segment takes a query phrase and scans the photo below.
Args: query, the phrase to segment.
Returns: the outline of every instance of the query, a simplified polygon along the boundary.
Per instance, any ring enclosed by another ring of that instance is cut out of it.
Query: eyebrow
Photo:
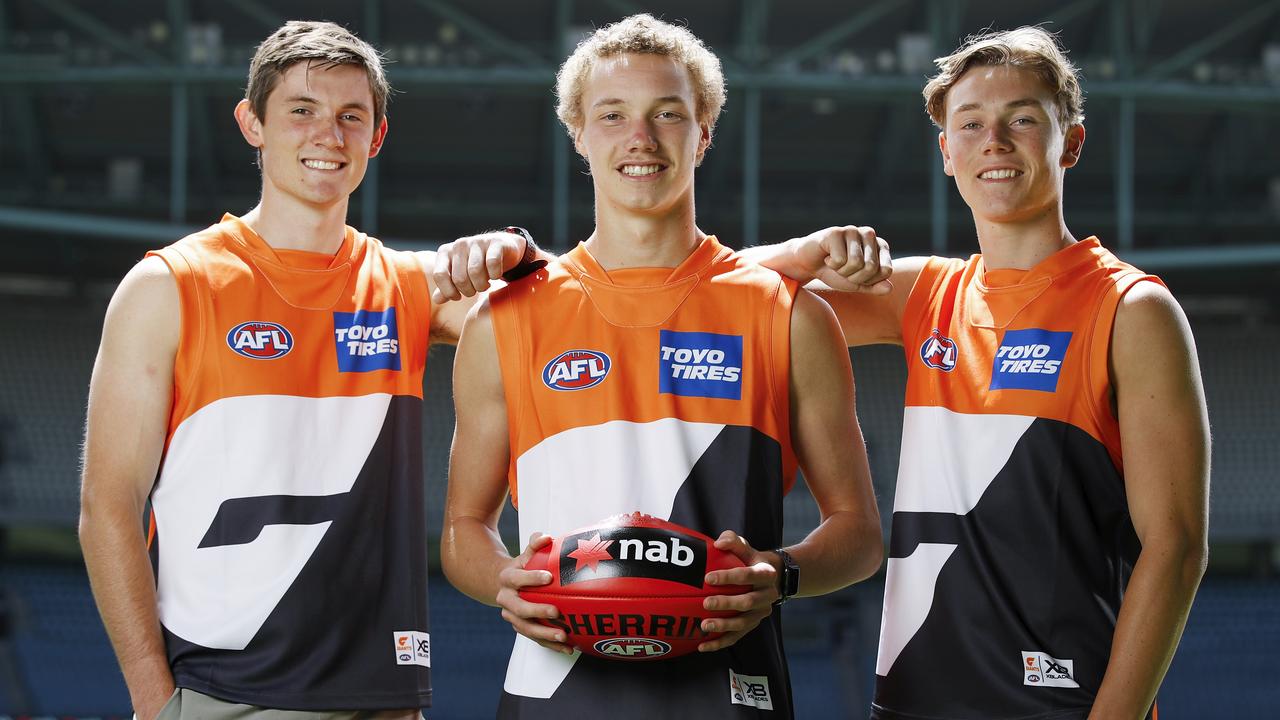
[[[295,95],[285,99],[285,103],[290,103],[301,102],[316,105],[321,103],[316,99],[306,95]],[[354,102],[349,102],[341,106],[341,109],[359,109],[367,111],[369,110],[368,106],[362,102],[356,101]]]
[[[1006,110],[1019,107],[1034,106],[1040,106],[1039,101],[1033,98],[1023,98],[1009,102],[1005,106]],[[959,113],[968,111],[982,109],[982,103],[967,103],[956,108],[955,112]]]
[[[606,106],[628,104],[623,99],[617,98],[603,98],[594,103],[591,107],[596,108]],[[681,104],[685,104],[685,99],[678,95],[671,95],[661,97],[656,99],[656,104],[676,103]]]

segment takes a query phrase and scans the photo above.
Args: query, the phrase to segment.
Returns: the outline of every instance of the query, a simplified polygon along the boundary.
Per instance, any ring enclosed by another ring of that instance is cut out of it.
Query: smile
[[[989,170],[984,172],[979,175],[979,179],[990,180],[996,180],[1009,179],[1023,175],[1022,171],[1011,169],[997,169],[995,170]]]
[[[310,159],[301,161],[305,166],[311,169],[320,170],[338,170],[346,164],[344,163],[331,161],[315,160],[308,160]]]
[[[649,165],[623,165],[620,170],[624,174],[631,177],[641,177],[654,174],[664,169],[664,166],[657,164]]]

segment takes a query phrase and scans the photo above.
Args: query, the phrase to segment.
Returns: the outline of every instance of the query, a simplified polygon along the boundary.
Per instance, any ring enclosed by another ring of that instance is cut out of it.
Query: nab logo
[[[290,352],[293,346],[293,338],[285,327],[276,323],[261,321],[252,321],[238,324],[228,332],[226,340],[229,347],[238,354],[248,358],[267,360],[279,358]]]
[[[615,638],[598,641],[594,646],[597,652],[610,656],[625,659],[640,659],[661,657],[671,652],[671,645],[658,640],[646,638]]]
[[[650,528],[621,527],[616,529],[596,531],[566,537],[560,547],[560,586],[593,579],[617,577],[642,577],[673,581],[701,589],[705,573],[707,548],[705,541],[665,530]]]
[[[611,360],[607,354],[590,350],[570,350],[559,355],[546,365],[542,373],[542,380],[547,387],[559,391],[572,391],[590,388],[603,382],[611,369]]]
[[[992,377],[989,389],[1019,389],[1055,392],[1061,368],[1072,337],[1072,332],[1057,332],[1033,328],[1007,331],[1004,336],[993,361]]]
[[[920,356],[924,364],[929,367],[949,372],[955,369],[957,361],[958,349],[955,341],[942,335],[938,329],[934,329],[930,337],[925,340],[920,349]]]

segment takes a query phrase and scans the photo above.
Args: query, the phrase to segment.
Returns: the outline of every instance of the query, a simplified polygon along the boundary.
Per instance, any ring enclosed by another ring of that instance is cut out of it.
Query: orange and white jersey
[[[425,276],[413,254],[393,251],[349,227],[335,256],[272,249],[242,221],[228,214],[217,224],[154,253],[167,264],[180,289],[181,337],[175,361],[172,408],[162,464],[152,494],[151,550],[156,569],[159,614],[176,683],[230,701],[277,708],[326,710],[421,707],[430,701],[426,539],[421,442],[422,379],[429,339],[430,305]]]
[[[794,479],[796,464],[790,442],[789,400],[790,322],[795,285],[773,272],[745,262],[710,236],[678,268],[645,268],[605,271],[581,244],[531,280],[507,287],[490,296],[508,413],[511,454],[509,481],[523,539],[535,531],[559,535],[620,513],[637,511],[675,522],[714,537],[729,528],[745,536],[758,548],[775,548],[782,540],[782,498]],[[529,719],[609,709],[617,718],[790,716],[789,682],[782,650],[778,612],[729,650],[649,663],[626,663],[555,653],[517,635],[498,716]],[[745,696],[733,687],[737,683],[759,681],[760,696]]]
[[[967,261],[932,258],[907,299],[902,328],[908,368],[902,449],[894,507],[873,717],[888,720],[935,718],[1085,718],[1105,671],[1122,594],[1139,548],[1125,497],[1118,424],[1112,408],[1108,358],[1112,327],[1119,300],[1137,281],[1158,280],[1127,265],[1090,238],[1055,253],[1029,271],[985,269],[981,255]]]

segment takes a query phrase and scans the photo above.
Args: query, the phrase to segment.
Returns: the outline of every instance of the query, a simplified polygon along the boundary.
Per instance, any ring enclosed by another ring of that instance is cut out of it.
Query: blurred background
[[[287,19],[328,19],[345,25],[386,52],[393,87],[389,140],[351,204],[350,223],[400,249],[432,248],[459,235],[512,224],[528,227],[543,245],[562,251],[591,233],[591,181],[554,115],[551,88],[556,67],[586,31],[641,10],[686,24],[722,57],[730,93],[712,148],[696,177],[700,227],[734,246],[780,241],[831,224],[872,224],[892,243],[895,255],[975,253],[972,219],[941,166],[919,93],[934,57],[950,51],[970,32],[1035,23],[1057,31],[1084,75],[1088,135],[1082,162],[1067,175],[1067,221],[1077,238],[1095,234],[1124,258],[1163,277],[1186,308],[1195,330],[1214,432],[1211,564],[1159,701],[1162,719],[1272,717],[1280,694],[1273,669],[1280,639],[1280,370],[1280,3],[1275,0],[1026,0],[1015,5],[987,0],[633,2],[629,0],[130,0],[0,0],[0,600],[0,716],[115,717],[131,714],[127,693],[91,599],[77,543],[78,463],[87,385],[107,300],[121,276],[147,251],[256,204],[259,181],[253,155],[231,120],[255,45]],[[800,718],[866,717],[880,614],[882,576],[836,594],[787,605],[788,651]],[[512,635],[495,611],[469,600],[432,575],[435,719],[492,717]],[[853,352],[861,417],[887,531],[896,472],[905,370],[901,348],[877,347]],[[433,349],[426,382],[426,448],[433,534],[438,535],[452,418],[449,384],[452,349]],[[818,520],[813,501],[799,484],[786,507],[789,538],[801,538]],[[508,509],[502,525],[514,547],[514,513]]]

